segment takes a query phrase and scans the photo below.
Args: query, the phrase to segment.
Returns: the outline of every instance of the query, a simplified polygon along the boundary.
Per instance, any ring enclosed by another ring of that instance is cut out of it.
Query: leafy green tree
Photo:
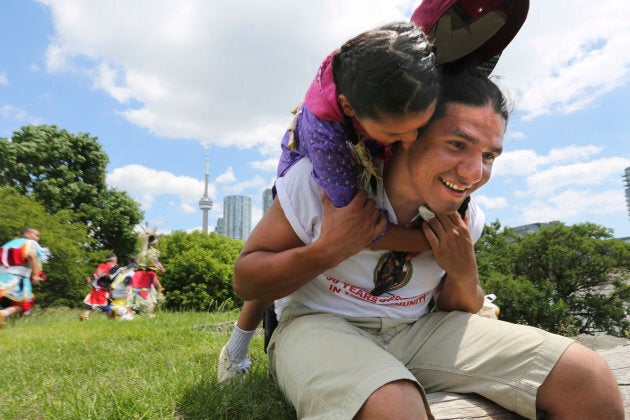
[[[166,291],[166,307],[177,310],[183,309],[190,310],[232,309],[243,302],[234,292],[232,288],[234,263],[243,245],[243,241],[238,241],[212,233],[210,235],[199,232],[187,233],[179,231],[166,235],[159,238],[160,260],[166,269],[166,273],[160,276],[160,280]]]
[[[109,160],[96,138],[84,133],[74,135],[55,126],[44,125],[36,126],[24,126],[20,131],[15,132],[10,142],[3,138],[0,142],[0,153],[5,163],[0,170],[0,183],[13,187],[21,193],[31,195],[45,205],[48,212],[53,214],[62,209],[80,211],[83,204],[92,205],[99,201],[99,196],[106,190],[105,177],[105,170]]]
[[[21,193],[32,197],[43,204],[48,213],[54,214],[62,210],[73,211],[71,221],[80,221],[89,226],[89,235],[97,240],[91,243],[97,249],[112,249],[124,259],[132,254],[137,246],[132,228],[144,218],[139,206],[126,193],[106,188],[105,172],[109,159],[96,138],[85,133],[73,134],[51,125],[23,126],[20,131],[16,131],[11,139],[0,138],[0,155],[4,161],[0,169],[0,186],[9,186]]]
[[[502,319],[533,325],[566,335],[601,332],[617,335],[628,328],[628,316],[630,312],[630,245],[620,240],[613,239],[609,229],[589,223],[580,224],[568,227],[561,223],[541,227],[540,231],[519,237],[510,229],[499,231],[500,225],[496,223],[484,229],[484,239],[479,241],[477,252],[481,279],[485,290],[497,294]]]
[[[475,245],[478,267],[480,275],[487,275],[495,272],[500,273],[506,273],[511,272],[512,268],[511,255],[514,251],[514,248],[518,246],[518,241],[519,237],[510,230],[501,230],[501,225],[498,220],[488,225],[486,225],[481,236]]]
[[[86,278],[93,268],[90,262],[97,257],[87,250],[90,240],[87,234],[87,229],[85,225],[71,221],[71,211],[60,211],[53,215],[48,214],[42,205],[31,197],[25,196],[13,189],[0,187],[0,242],[4,243],[19,236],[23,227],[33,227],[40,231],[40,244],[50,249],[52,256],[49,261],[42,268],[47,275],[47,279],[34,288],[36,303],[39,307],[56,306],[78,307],[82,305],[82,300],[87,292],[86,285]]]
[[[143,214],[138,205],[127,193],[112,189],[108,189],[101,195],[101,201],[95,206],[84,206],[86,217],[92,227],[92,234],[97,243],[101,244],[100,249],[105,250],[113,250],[119,258],[120,263],[126,261],[130,256],[135,255],[140,245],[138,235],[133,229],[143,219]]]

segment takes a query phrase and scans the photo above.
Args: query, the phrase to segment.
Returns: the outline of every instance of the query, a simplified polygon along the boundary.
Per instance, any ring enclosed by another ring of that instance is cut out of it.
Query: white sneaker
[[[230,381],[237,377],[241,377],[247,373],[252,363],[250,359],[246,358],[237,363],[232,362],[229,357],[226,344],[222,349],[219,356],[217,371],[217,383],[221,383]]]

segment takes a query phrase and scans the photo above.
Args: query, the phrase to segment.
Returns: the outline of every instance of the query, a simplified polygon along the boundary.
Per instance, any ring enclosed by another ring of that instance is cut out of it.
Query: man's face
[[[417,192],[435,213],[444,214],[456,211],[464,199],[487,182],[490,178],[494,159],[502,153],[505,120],[489,106],[479,107],[453,103],[447,106],[445,117],[431,122],[419,139],[410,149],[410,169]]]

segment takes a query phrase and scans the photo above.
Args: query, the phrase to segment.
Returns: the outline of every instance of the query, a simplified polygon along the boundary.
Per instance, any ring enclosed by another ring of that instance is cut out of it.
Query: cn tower
[[[204,194],[199,202],[199,207],[202,211],[203,217],[202,229],[204,233],[208,234],[208,212],[212,209],[213,203],[211,199],[208,194],[209,165],[209,158],[207,154],[206,156],[205,179],[205,185]]]

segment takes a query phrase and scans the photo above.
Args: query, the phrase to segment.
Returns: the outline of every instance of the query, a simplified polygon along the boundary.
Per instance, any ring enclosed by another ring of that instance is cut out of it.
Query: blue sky
[[[215,203],[208,220],[212,227],[222,214],[223,196],[241,193],[252,197],[254,225],[262,215],[261,192],[273,184],[280,140],[291,118],[289,111],[301,100],[322,59],[351,36],[388,21],[408,19],[420,0],[323,0],[311,2],[280,0],[265,2],[229,0],[127,0],[123,1],[3,0],[0,5],[0,137],[9,137],[26,124],[52,124],[76,134],[84,131],[97,138],[110,158],[107,179],[110,186],[126,191],[143,206],[146,221],[160,233],[201,228],[201,214],[196,205],[202,195],[206,153],[210,160],[210,195]],[[630,165],[630,5],[627,0],[595,2],[584,0],[531,0],[529,17],[514,41],[508,46],[493,74],[515,105],[501,156],[496,162],[492,180],[476,194],[490,222],[498,219],[504,227],[557,220],[570,224],[590,221],[612,229],[616,237],[630,237],[630,220],[624,200],[623,170]]]

